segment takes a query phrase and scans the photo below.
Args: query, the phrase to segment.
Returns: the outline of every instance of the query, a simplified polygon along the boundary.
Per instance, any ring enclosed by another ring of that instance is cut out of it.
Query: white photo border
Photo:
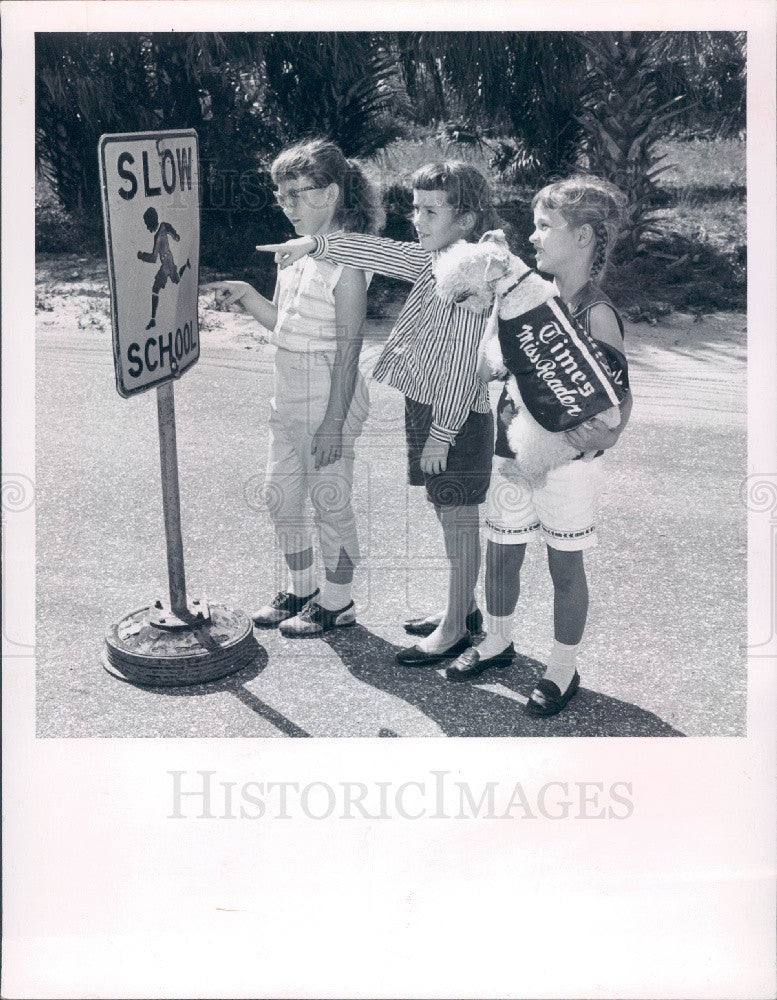
[[[189,3],[161,2],[4,3],[2,9],[3,477],[13,475],[20,505],[34,495],[34,32],[43,31],[215,30],[426,30],[587,29],[748,30],[748,479],[742,490],[749,508],[748,578],[750,639],[747,737],[692,739],[243,740],[35,739],[34,659],[26,654],[7,658],[3,684],[4,906],[2,995],[17,997],[571,997],[753,1000],[775,996],[775,839],[777,511],[777,388],[775,184],[775,5],[761,2],[675,3],[487,3],[387,2]],[[177,775],[213,774],[219,810],[226,813],[224,783],[273,782],[390,784],[395,806],[399,786],[407,785],[404,809],[373,821],[340,818],[176,819],[172,789]],[[518,784],[533,803],[549,784],[615,786],[631,805],[618,816],[489,820],[409,815],[418,805],[418,781],[434,788],[440,772],[478,792],[494,781],[497,794],[509,799]],[[4,577],[13,587],[12,616],[3,629],[4,648],[35,644],[34,517],[19,525],[4,557]]]

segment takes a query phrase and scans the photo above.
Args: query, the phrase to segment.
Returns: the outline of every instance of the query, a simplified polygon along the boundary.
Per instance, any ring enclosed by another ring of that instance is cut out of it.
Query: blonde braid
[[[600,221],[594,224],[593,229],[596,241],[595,250],[591,266],[591,280],[598,284],[606,267],[610,250],[608,230],[604,223]]]

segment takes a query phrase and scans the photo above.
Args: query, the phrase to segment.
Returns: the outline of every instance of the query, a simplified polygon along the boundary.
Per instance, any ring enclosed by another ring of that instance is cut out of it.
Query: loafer
[[[456,656],[469,646],[472,638],[467,634],[447,649],[437,653],[429,653],[421,649],[417,645],[401,650],[396,656],[397,663],[407,666],[425,666]]]
[[[428,636],[440,625],[441,617],[430,616],[423,618],[416,618],[405,621],[404,628],[407,633],[413,635]],[[470,634],[475,635],[482,633],[483,629],[483,617],[479,608],[468,614],[465,621],[465,627]]]
[[[354,600],[343,608],[336,610],[329,610],[324,608],[312,599],[297,615],[282,622],[279,627],[280,632],[287,637],[298,637],[317,636],[334,628],[356,625]]]
[[[251,616],[255,625],[267,628],[276,627],[281,622],[297,615],[304,607],[310,601],[319,593],[317,589],[306,597],[300,597],[289,592],[278,592],[273,600],[268,604],[262,607]]]
[[[578,690],[580,683],[580,678],[576,670],[572,679],[563,695],[556,684],[543,678],[537,684],[525,706],[526,713],[536,717],[548,717],[556,714],[564,708]],[[542,702],[534,697],[539,693],[542,697]]]
[[[451,681],[459,681],[476,677],[491,668],[502,668],[513,661],[515,654],[514,645],[512,641],[505,650],[491,657],[481,658],[477,648],[473,647],[466,650],[451,664],[446,669],[446,678]]]

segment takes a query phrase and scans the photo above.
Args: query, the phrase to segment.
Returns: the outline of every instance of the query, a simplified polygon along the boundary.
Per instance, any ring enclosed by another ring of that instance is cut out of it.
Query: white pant
[[[284,555],[306,550],[313,545],[306,499],[310,498],[325,567],[332,572],[337,568],[341,548],[345,551],[354,565],[359,559],[359,549],[354,515],[351,504],[355,439],[360,435],[369,407],[369,394],[362,374],[358,374],[353,398],[344,427],[341,459],[316,471],[311,450],[313,438],[324,417],[328,405],[331,382],[331,357],[322,352],[298,353],[279,348],[276,354],[274,396],[270,403],[270,444],[265,485],[265,500],[276,531],[280,548]]]

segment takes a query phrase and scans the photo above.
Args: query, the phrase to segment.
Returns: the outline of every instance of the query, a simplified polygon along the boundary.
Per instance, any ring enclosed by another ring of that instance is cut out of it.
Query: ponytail
[[[377,187],[368,177],[362,165],[354,159],[347,159],[346,169],[341,186],[340,198],[334,216],[334,221],[347,231],[363,233],[377,233],[385,223],[385,214]]]

